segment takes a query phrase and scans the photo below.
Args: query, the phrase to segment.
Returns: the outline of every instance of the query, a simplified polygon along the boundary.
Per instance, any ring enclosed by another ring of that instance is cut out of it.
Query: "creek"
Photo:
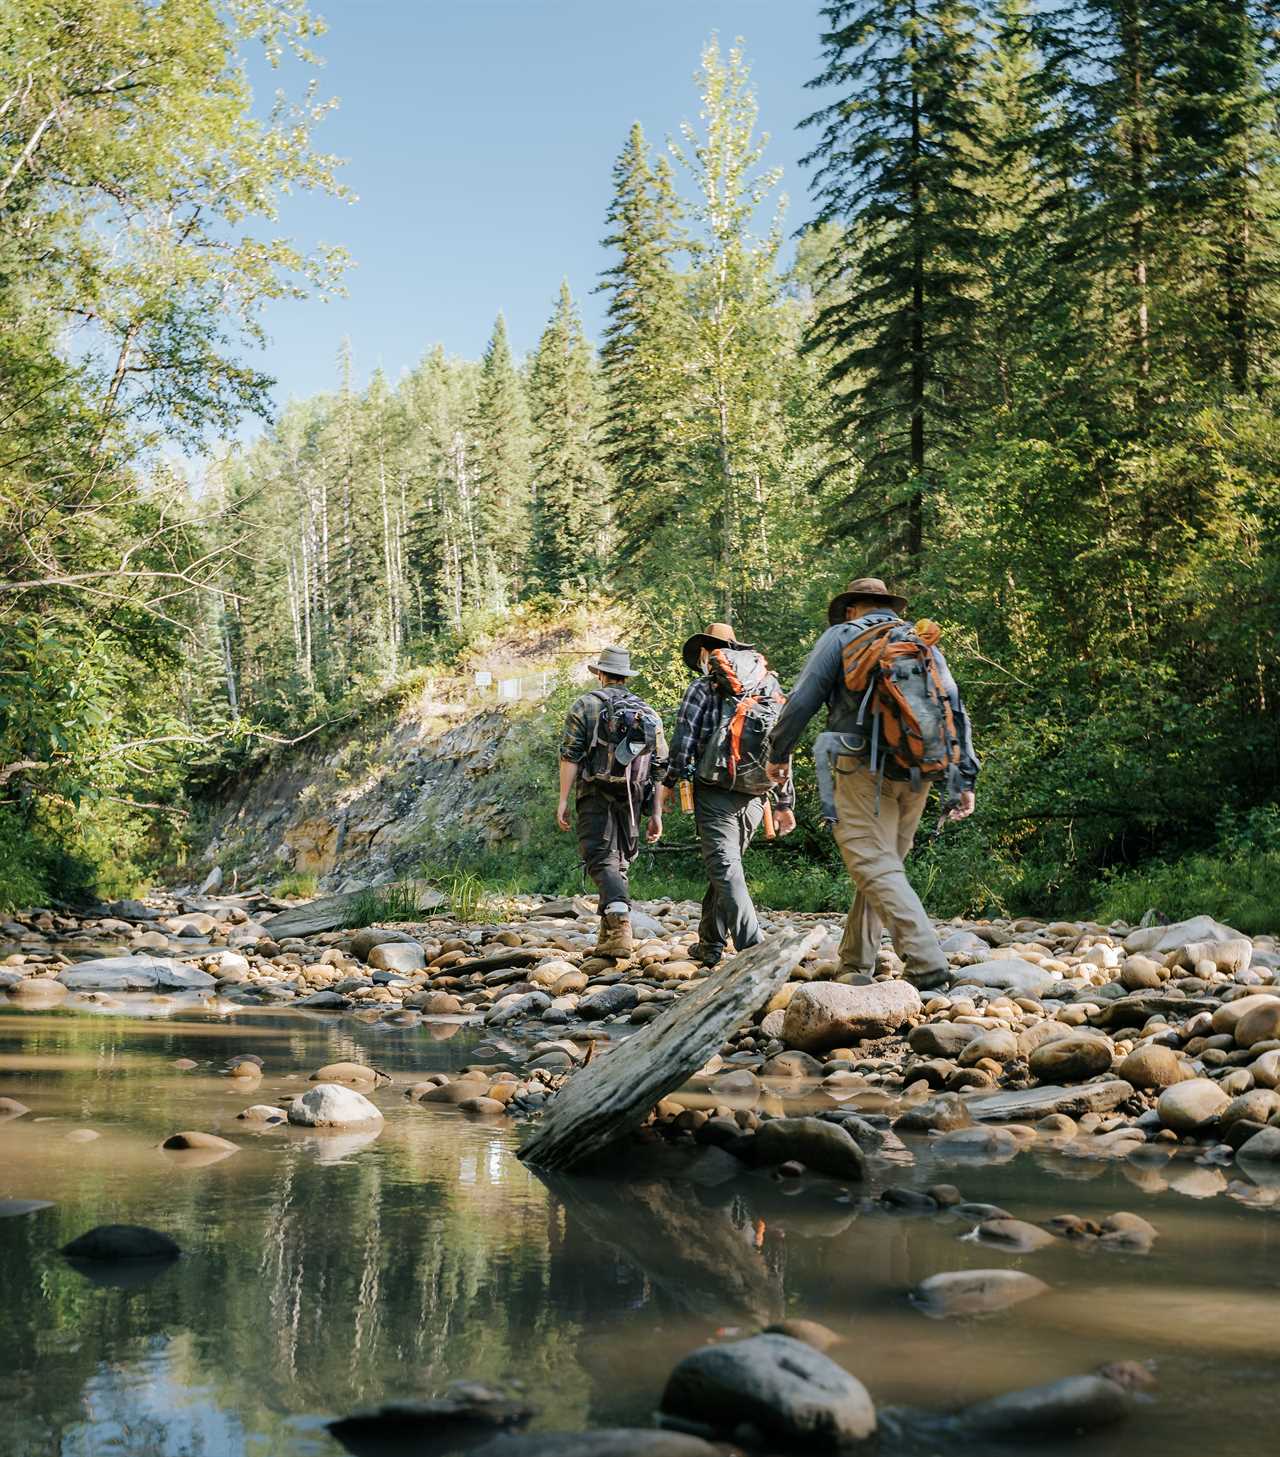
[[[727,1179],[716,1160],[691,1159],[683,1177],[619,1183],[581,1177],[544,1182],[515,1158],[520,1126],[406,1101],[402,1087],[426,1074],[476,1061],[477,1032],[448,1024],[399,1032],[292,1011],[209,1013],[178,1005],[165,1017],[0,1009],[0,1092],[31,1109],[0,1124],[0,1200],[51,1200],[51,1207],[0,1219],[1,1457],[257,1457],[339,1453],[325,1421],[386,1399],[432,1394],[459,1377],[521,1383],[546,1429],[649,1424],[671,1366],[702,1343],[788,1315],[823,1321],[845,1339],[829,1353],[866,1383],[879,1408],[953,1409],[976,1399],[1125,1359],[1155,1363],[1154,1399],[1126,1422],[1088,1438],[1089,1457],[1129,1457],[1220,1449],[1264,1451],[1280,1423],[1280,1219],[1221,1196],[1221,1174],[1188,1161],[1173,1172],[1031,1150],[1002,1163],[942,1163],[917,1139],[914,1164],[877,1172],[876,1181],[923,1188],[942,1179],[1025,1220],[1131,1210],[1160,1231],[1152,1253],[1135,1256],[1062,1241],[1020,1256],[975,1245],[955,1218],[890,1215],[820,1181],[778,1180],[763,1173]],[[393,1079],[373,1095],[386,1116],[377,1134],[335,1135],[284,1126],[255,1132],[235,1117],[247,1104],[286,1102],[322,1063],[369,1062]],[[909,1304],[905,1292],[932,1273],[969,1268],[1024,1268],[1050,1285],[1045,1295],[983,1318],[931,1319]],[[62,1244],[96,1224],[146,1223],[174,1235],[185,1255],[143,1279],[87,1278],[57,1254]],[[159,1149],[167,1134],[191,1127],[231,1137],[239,1151],[214,1161]],[[887,1414],[884,1451],[939,1451],[940,1442]],[[220,1072],[231,1055],[257,1053],[265,1073],[249,1094]],[[1081,1450],[1067,1440],[1036,1445],[1037,1452]]]

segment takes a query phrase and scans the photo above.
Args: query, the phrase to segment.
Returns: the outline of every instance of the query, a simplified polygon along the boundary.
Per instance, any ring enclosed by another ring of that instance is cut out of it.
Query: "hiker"
[[[769,747],[769,777],[780,783],[789,775],[789,758],[806,724],[825,702],[830,740],[819,734],[814,753],[821,772],[823,754],[832,754],[834,793],[827,814],[856,892],[839,951],[840,973],[873,973],[885,923],[908,979],[922,991],[947,983],[948,962],[921,901],[907,880],[904,864],[934,781],[942,786],[944,816],[957,821],[973,812],[979,762],[973,752],[970,724],[954,680],[936,643],[941,630],[925,620],[912,626],[902,618],[908,602],[873,577],[852,581],[828,606],[829,627],[813,649],[774,730]]]
[[[598,888],[601,923],[595,954],[620,959],[629,956],[633,948],[628,870],[639,849],[638,820],[648,815],[646,842],[657,843],[662,833],[662,806],[658,782],[667,756],[662,724],[657,712],[628,689],[627,682],[634,674],[627,649],[608,647],[587,667],[601,685],[578,698],[567,715],[560,756],[560,792],[556,823],[562,831],[570,831],[569,798],[576,785],[576,813],[579,850],[585,868]]]
[[[746,883],[742,855],[769,812],[780,835],[795,829],[793,789],[786,775],[776,787],[770,783],[765,760],[766,742],[786,698],[763,656],[750,645],[738,642],[729,624],[715,623],[686,640],[681,655],[695,678],[680,703],[663,790],[664,802],[673,790],[690,781],[697,834],[710,884],[703,899],[698,939],[689,956],[709,969],[720,961],[730,940],[739,952],[761,940],[760,925]]]

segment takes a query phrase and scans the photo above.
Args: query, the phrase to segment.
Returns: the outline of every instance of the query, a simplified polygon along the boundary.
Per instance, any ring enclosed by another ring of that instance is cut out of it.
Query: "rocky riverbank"
[[[1256,1202],[1274,1202],[1280,1180],[1280,957],[1273,937],[1246,937],[1207,918],[1150,926],[992,921],[942,925],[952,985],[921,999],[887,948],[873,978],[837,976],[835,918],[787,915],[771,923],[808,923],[817,933],[783,984],[676,1094],[658,1102],[642,1139],[713,1146],[747,1164],[859,1182],[867,1157],[907,1150],[903,1138],[922,1135],[961,1158],[1011,1158],[1023,1145],[1049,1143],[1066,1158],[1125,1159],[1153,1181],[1174,1177]],[[118,903],[86,918],[36,911],[0,926],[13,949],[0,960],[0,989],[16,1005],[106,1011],[176,1000],[216,1009],[289,1006],[438,1038],[469,1022],[483,1025],[485,1059],[455,1075],[431,1070],[431,1040],[423,1039],[423,1076],[404,1090],[416,1103],[454,1107],[469,1115],[535,1117],[575,1070],[703,984],[705,972],[688,959],[698,912],[693,904],[653,903],[636,911],[637,948],[626,962],[593,956],[595,915],[585,899],[518,903],[502,924],[467,925],[443,915],[418,925],[284,935],[271,928],[300,918],[270,896],[251,892],[239,897],[190,896]],[[375,1071],[353,1064],[319,1083],[365,1094],[378,1084]],[[333,1094],[320,1121],[342,1121],[341,1098]],[[296,1119],[313,1117],[300,1098]]]

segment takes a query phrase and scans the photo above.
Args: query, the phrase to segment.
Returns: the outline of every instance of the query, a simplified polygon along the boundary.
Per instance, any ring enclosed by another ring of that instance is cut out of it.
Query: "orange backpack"
[[[960,764],[961,748],[950,697],[945,689],[934,650],[942,632],[936,623],[924,619],[913,625],[898,621],[874,623],[858,632],[842,649],[844,683],[848,691],[860,700],[857,724],[865,737],[872,774],[909,778],[913,787],[944,778]]]

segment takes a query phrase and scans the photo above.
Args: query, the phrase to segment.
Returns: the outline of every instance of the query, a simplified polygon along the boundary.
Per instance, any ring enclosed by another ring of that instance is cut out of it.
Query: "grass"
[[[1171,862],[1157,862],[1109,876],[1102,882],[1099,915],[1105,921],[1116,919],[1136,923],[1150,907],[1172,919],[1182,919],[1205,913],[1243,933],[1252,934],[1280,932],[1280,851],[1262,851],[1253,853],[1193,854]]]
[[[292,897],[311,898],[317,894],[318,884],[316,875],[310,873],[290,872],[276,881],[272,889],[273,895],[282,898]]]

